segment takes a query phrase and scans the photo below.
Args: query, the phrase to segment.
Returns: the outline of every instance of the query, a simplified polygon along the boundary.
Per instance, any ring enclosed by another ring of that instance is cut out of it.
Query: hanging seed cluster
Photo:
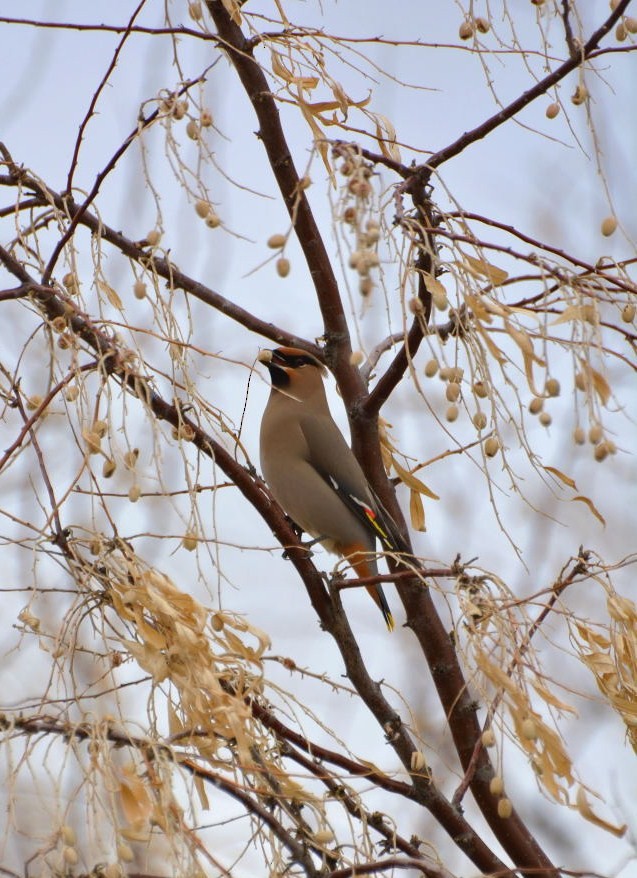
[[[346,181],[344,189],[344,205],[341,218],[346,227],[353,233],[354,241],[349,259],[349,267],[357,273],[359,278],[359,293],[366,299],[374,289],[373,271],[379,267],[378,243],[380,239],[380,224],[377,218],[369,215],[373,190],[371,180],[373,168],[352,150],[345,153],[339,169]]]

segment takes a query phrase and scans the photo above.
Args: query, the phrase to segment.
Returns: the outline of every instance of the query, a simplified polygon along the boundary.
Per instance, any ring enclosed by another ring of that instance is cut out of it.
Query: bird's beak
[[[273,357],[273,351],[269,349],[264,349],[259,352],[257,358],[259,362],[269,366],[272,361]]]

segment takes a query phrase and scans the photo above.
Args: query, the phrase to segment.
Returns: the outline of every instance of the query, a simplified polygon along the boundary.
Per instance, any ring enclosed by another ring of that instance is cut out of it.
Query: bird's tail
[[[369,551],[361,547],[356,547],[352,553],[350,546],[350,551],[343,552],[348,558],[358,577],[365,578],[378,575],[378,570],[375,562],[369,556]],[[382,613],[389,632],[393,631],[395,626],[392,614],[382,588],[378,583],[366,586],[367,591],[380,609]]]

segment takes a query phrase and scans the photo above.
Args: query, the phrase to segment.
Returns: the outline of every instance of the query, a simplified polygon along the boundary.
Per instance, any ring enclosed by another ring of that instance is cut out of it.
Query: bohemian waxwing
[[[330,551],[348,559],[359,577],[375,576],[379,573],[374,555],[376,538],[388,549],[395,549],[396,541],[388,535],[393,531],[386,524],[388,518],[382,511],[370,488],[359,464],[330,414],[323,382],[326,369],[315,357],[299,349],[282,347],[273,350],[263,350],[258,359],[267,366],[271,377],[272,389],[262,420],[260,434],[260,459],[264,476],[275,498],[296,524]],[[392,615],[380,585],[369,585],[367,590],[381,610],[390,631],[394,626]]]

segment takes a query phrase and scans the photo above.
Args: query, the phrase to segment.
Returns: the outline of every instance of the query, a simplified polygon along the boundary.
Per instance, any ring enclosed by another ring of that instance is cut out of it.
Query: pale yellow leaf
[[[109,284],[99,278],[97,281],[97,285],[101,292],[105,294],[110,304],[118,310],[123,311],[123,304],[117,293]]]
[[[152,800],[142,779],[136,775],[135,766],[126,766],[122,772],[124,776],[120,783],[120,804],[125,817],[128,823],[135,825],[146,822],[152,812]]]
[[[466,293],[464,297],[466,303],[478,320],[488,323],[492,322],[491,316],[482,299],[478,296],[471,293]]]
[[[199,775],[195,775],[193,779],[195,788],[199,797],[200,802],[201,806],[204,810],[210,810],[209,802],[203,778]]]
[[[412,489],[410,492],[410,516],[412,527],[417,531],[422,532],[426,531],[424,505],[420,493],[417,491]]]
[[[487,278],[493,285],[500,285],[509,277],[508,272],[484,260],[463,253],[463,258],[471,270],[470,273]]]
[[[393,456],[392,458],[392,464],[400,480],[408,487],[434,500],[441,498],[430,489],[419,479],[413,474],[399,464]]]
[[[559,317],[552,321],[550,325],[555,325],[576,320],[590,323],[592,325],[597,325],[599,322],[599,316],[595,304],[584,304],[570,305],[563,311]]]
[[[396,142],[396,132],[394,126],[388,118],[381,114],[373,113],[376,130],[376,138],[380,148],[381,152],[385,157],[397,162],[401,162],[401,154]]]
[[[590,369],[590,373],[592,377],[594,388],[600,398],[603,405],[607,404],[611,396],[611,390],[610,386],[602,374],[591,367]]]
[[[272,50],[271,55],[272,72],[277,76],[289,84],[293,82],[295,78],[295,76],[293,72],[287,68],[280,53]]]
[[[505,363],[508,359],[502,350],[493,341],[489,332],[479,321],[475,325],[478,331],[482,337],[491,355],[497,362],[501,364]]]
[[[573,707],[557,698],[545,685],[535,680],[532,684],[534,689],[545,702],[560,711],[569,713],[577,716],[577,712]]]
[[[618,837],[623,837],[627,829],[627,825],[618,826],[610,823],[600,818],[594,813],[586,796],[584,789],[580,785],[576,795],[576,807],[580,814],[588,821],[610,833]]]

